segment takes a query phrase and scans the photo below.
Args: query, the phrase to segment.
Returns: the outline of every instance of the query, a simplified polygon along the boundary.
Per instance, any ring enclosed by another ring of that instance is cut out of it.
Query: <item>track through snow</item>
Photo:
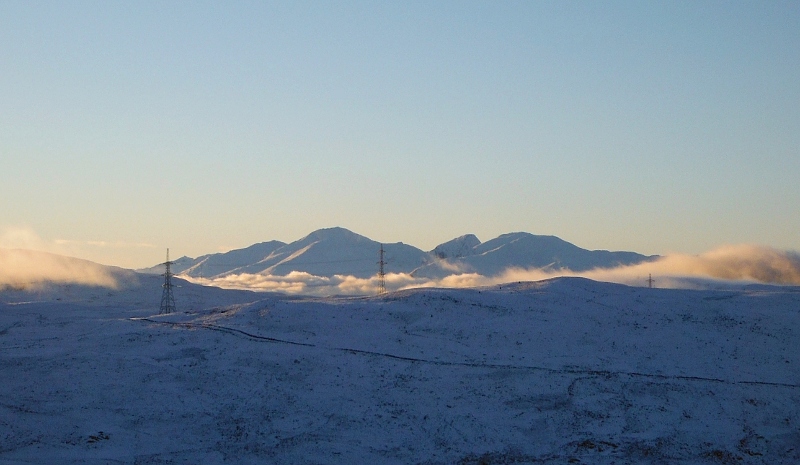
[[[745,287],[717,291],[649,290],[572,278],[470,290],[419,289],[375,298],[310,299],[224,291],[188,285],[175,291],[184,313],[155,316],[159,287],[107,292],[71,290],[70,298],[0,294],[0,412],[0,464],[38,463],[141,464],[182,463],[606,463],[753,464],[800,463],[800,294],[795,287]]]
[[[800,384],[794,384],[758,381],[732,381],[723,379],[694,376],[683,376],[630,372],[584,369],[556,369],[537,366],[462,362],[424,359],[358,349],[338,347],[323,347],[313,344],[297,342],[253,334],[239,329],[206,323],[196,323],[160,321],[149,318],[132,318],[133,321],[141,321],[189,329],[206,329],[241,336],[257,341],[311,347],[354,354],[381,357],[411,362],[447,366],[459,366],[477,368],[509,369],[520,370],[543,371],[551,373],[588,375],[605,377],[620,376],[652,378],[662,380],[694,381],[718,383],[769,386],[793,388],[800,389]]]

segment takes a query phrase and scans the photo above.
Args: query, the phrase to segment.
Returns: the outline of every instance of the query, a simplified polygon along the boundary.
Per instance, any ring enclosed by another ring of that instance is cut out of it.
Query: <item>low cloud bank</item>
[[[89,261],[42,252],[30,250],[0,248],[0,290],[11,288],[16,289],[37,289],[47,283],[70,284],[76,284],[117,288],[117,282],[110,272],[109,268]]]
[[[141,242],[115,241],[75,240],[62,238],[50,239],[45,239],[41,237],[32,229],[28,227],[0,227],[0,248],[30,250],[46,252],[71,257],[84,257],[94,262],[101,263],[113,263],[130,268],[136,267],[129,262],[141,260],[141,257],[134,259],[130,251],[139,251],[138,255],[144,256],[151,255],[151,249],[156,248],[152,244]]]
[[[566,270],[549,273],[533,270],[510,269],[498,276],[500,282],[543,279],[560,276],[580,276],[599,281],[613,282],[632,285],[644,285],[646,279],[652,274],[658,287],[684,287],[686,278],[694,278],[724,281],[751,282],[786,285],[800,285],[800,254],[778,250],[767,247],[751,245],[727,245],[699,255],[670,254],[655,261],[607,269],[598,269],[577,273]]]
[[[317,276],[304,272],[294,271],[284,276],[245,273],[216,278],[195,278],[184,275],[180,277],[194,283],[232,289],[240,289],[260,291],[274,291],[295,294],[324,296],[333,295],[364,295],[377,294],[379,287],[379,280],[377,276],[368,278],[361,278],[345,275],[337,275],[330,277]],[[412,287],[420,287],[428,284],[429,280],[412,277],[408,274],[389,273],[385,276],[385,280],[387,289],[394,290]]]
[[[495,276],[489,277],[474,273],[455,273],[441,279],[420,278],[404,273],[389,273],[385,278],[387,290],[399,290],[418,287],[436,287],[459,288],[486,286],[519,281],[535,281],[557,277],[572,276],[583,277],[595,280],[639,286],[646,286],[647,277],[653,275],[656,287],[690,287],[686,278],[725,281],[750,282],[789,285],[800,285],[800,254],[755,245],[734,245],[721,247],[699,255],[671,254],[651,262],[606,269],[596,269],[584,272],[575,272],[566,269],[555,271],[550,270],[510,268]],[[285,276],[277,276],[258,274],[241,274],[212,279],[183,277],[188,280],[200,284],[236,289],[243,289],[323,296],[328,295],[369,295],[378,293],[379,281],[377,277],[366,278],[338,275],[331,277],[322,277],[303,272],[293,272]]]

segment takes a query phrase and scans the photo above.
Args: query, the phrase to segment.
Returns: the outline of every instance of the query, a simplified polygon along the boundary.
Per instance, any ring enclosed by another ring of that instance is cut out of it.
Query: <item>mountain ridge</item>
[[[440,244],[429,252],[401,242],[381,243],[341,227],[331,227],[314,231],[294,242],[268,241],[222,253],[204,255],[197,258],[182,257],[174,262],[172,270],[175,274],[198,278],[218,278],[243,273],[285,276],[293,272],[302,272],[317,276],[330,277],[338,275],[365,278],[373,276],[378,272],[379,250],[383,247],[387,273],[406,273],[421,277],[437,278],[459,273],[476,273],[487,276],[494,276],[509,268],[544,269],[569,269],[575,271],[634,264],[652,260],[659,256],[648,256],[628,251],[586,250],[552,235],[536,235],[525,232],[506,233],[482,243],[474,234],[466,234]],[[145,273],[163,273],[163,266],[157,266],[136,270]]]

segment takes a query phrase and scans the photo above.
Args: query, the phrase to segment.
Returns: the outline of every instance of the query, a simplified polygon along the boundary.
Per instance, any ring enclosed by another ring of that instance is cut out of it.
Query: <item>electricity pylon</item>
[[[384,265],[385,265],[383,245],[381,243],[380,248],[380,252],[379,256],[380,258],[378,263],[379,265],[379,271],[378,275],[379,279],[379,294],[386,294],[385,280],[385,276]]]
[[[162,297],[160,307],[160,314],[165,314],[174,313],[176,309],[173,293],[172,291],[173,285],[171,281],[172,274],[169,266],[173,263],[169,259],[169,249],[167,249],[166,262],[162,263],[165,265],[165,272],[163,275],[165,279],[163,284]]]

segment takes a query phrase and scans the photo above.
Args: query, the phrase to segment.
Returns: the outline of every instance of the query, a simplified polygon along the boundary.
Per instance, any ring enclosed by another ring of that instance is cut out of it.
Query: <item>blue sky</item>
[[[470,232],[484,241],[513,230],[555,235],[588,249],[634,250],[646,254],[699,253],[722,244],[752,243],[800,251],[800,2],[230,2],[0,2],[0,10],[0,246],[30,246],[130,268],[160,262],[167,246],[174,255],[196,256],[274,239],[291,242],[320,227],[342,226],[381,242],[402,241],[425,249]]]

